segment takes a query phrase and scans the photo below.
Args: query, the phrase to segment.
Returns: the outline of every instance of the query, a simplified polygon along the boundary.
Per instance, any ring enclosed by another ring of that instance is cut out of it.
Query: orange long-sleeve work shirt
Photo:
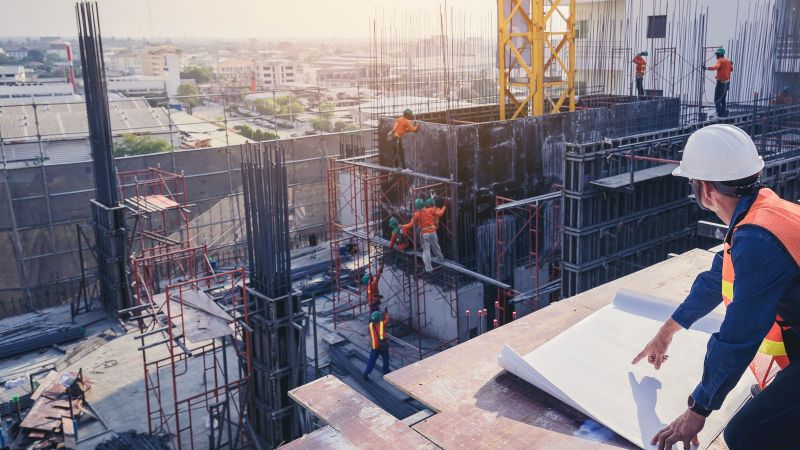
[[[733,63],[726,58],[722,57],[717,60],[717,64],[708,68],[709,71],[717,71],[716,80],[721,81],[730,81],[730,76],[733,71]]]
[[[636,78],[640,78],[644,77],[646,69],[646,61],[641,55],[637,55],[632,61],[636,66]]]
[[[418,130],[418,126],[412,125],[411,121],[403,117],[398,117],[395,121],[392,131],[392,133],[396,138],[400,138],[407,132],[415,132]]]
[[[415,225],[420,226],[420,233],[423,234],[435,233],[438,228],[438,220],[445,212],[446,207],[443,206],[442,208],[430,207],[415,212],[410,222],[403,225],[403,231],[408,230]]]

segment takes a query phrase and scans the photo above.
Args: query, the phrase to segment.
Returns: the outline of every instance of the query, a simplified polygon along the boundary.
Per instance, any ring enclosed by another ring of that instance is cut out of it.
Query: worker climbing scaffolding
[[[394,216],[389,221],[389,226],[392,232],[391,233],[389,245],[389,250],[396,248],[401,251],[404,251],[414,247],[413,243],[409,237],[408,232],[402,230],[398,221]]]
[[[367,301],[370,311],[370,312],[377,311],[380,307],[382,296],[379,291],[379,283],[383,269],[383,265],[382,261],[378,270],[373,277],[369,273],[365,273],[362,278],[362,284],[366,286],[366,291]]]

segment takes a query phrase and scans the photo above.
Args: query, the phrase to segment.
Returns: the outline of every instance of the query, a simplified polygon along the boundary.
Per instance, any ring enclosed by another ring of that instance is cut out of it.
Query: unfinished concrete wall
[[[4,261],[0,275],[0,317],[17,314],[29,308],[23,291],[26,286],[31,289],[31,305],[40,308],[62,303],[73,297],[78,288],[80,276],[76,225],[89,223],[91,215],[88,202],[94,197],[92,166],[90,161],[50,165],[5,170],[0,185],[0,259]],[[117,169],[123,171],[160,167],[165,170],[185,174],[188,200],[191,204],[191,234],[193,245],[207,244],[220,261],[241,261],[246,254],[241,250],[246,238],[243,226],[244,212],[241,196],[240,154],[237,146],[169,152],[116,159]],[[294,231],[292,238],[295,246],[307,245],[309,235],[315,234],[319,240],[324,240],[327,233],[327,209],[326,158],[340,155],[343,136],[360,135],[366,145],[373,142],[374,130],[282,140],[282,145],[287,154],[290,189],[291,226]],[[88,275],[94,276],[94,263],[90,251],[86,248],[83,255]],[[93,233],[87,233],[88,239],[93,240]]]
[[[473,269],[492,256],[478,250],[493,248],[493,244],[479,245],[476,230],[494,220],[495,195],[521,199],[552,191],[553,185],[563,183],[563,165],[566,142],[589,142],[679,126],[680,104],[678,99],[666,98],[638,101],[632,97],[581,98],[584,109],[573,112],[501,121],[491,120],[492,114],[486,107],[474,108],[475,123],[470,123],[470,110],[457,110],[448,117],[458,117],[458,125],[445,125],[447,118],[443,112],[418,116],[421,123],[420,131],[403,136],[407,166],[416,171],[459,181],[457,213],[459,262]],[[395,147],[386,137],[394,118],[382,118],[378,130],[381,165],[391,165]],[[445,236],[441,243],[447,257],[447,250],[450,246]]]

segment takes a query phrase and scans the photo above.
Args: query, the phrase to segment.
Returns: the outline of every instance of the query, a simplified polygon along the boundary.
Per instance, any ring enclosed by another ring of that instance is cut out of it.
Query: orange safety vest
[[[796,264],[800,265],[800,206],[781,199],[771,189],[761,188],[755,201],[743,219],[733,228],[730,241],[732,242],[737,228],[743,225],[754,225],[764,228],[775,236],[789,252]],[[782,321],[780,315],[776,315],[776,321],[767,334],[750,366],[760,386],[765,387],[778,371],[786,367],[789,363],[782,336],[782,330],[789,328],[779,325]],[[722,296],[726,308],[734,299],[734,290],[735,272],[731,255],[731,242],[725,241],[722,274]]]
[[[369,323],[369,327],[371,342],[371,349],[376,350],[380,348],[381,341],[385,340],[384,321],[385,320],[381,320],[376,328],[374,321]]]

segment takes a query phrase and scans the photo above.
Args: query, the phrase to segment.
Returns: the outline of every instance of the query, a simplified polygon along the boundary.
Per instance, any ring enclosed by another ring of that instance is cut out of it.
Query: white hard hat
[[[702,128],[694,133],[688,138],[680,165],[671,174],[703,181],[732,181],[750,177],[759,173],[764,167],[763,159],[759,155],[754,143],[748,134],[741,129],[732,125],[724,124],[716,124]]]

